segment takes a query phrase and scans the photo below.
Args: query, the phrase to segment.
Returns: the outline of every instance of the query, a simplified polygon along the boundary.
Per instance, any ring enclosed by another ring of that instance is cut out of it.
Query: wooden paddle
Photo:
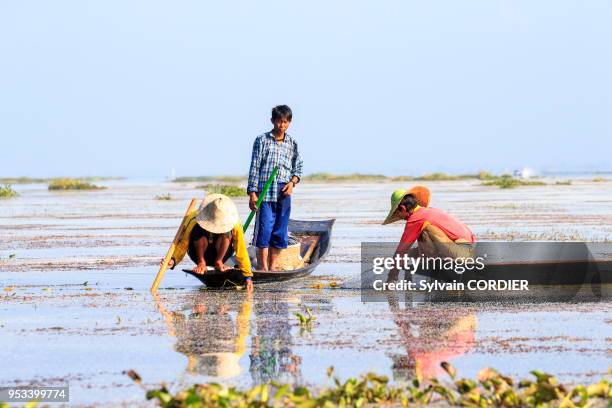
[[[167,269],[170,260],[178,243],[179,243],[185,232],[188,222],[188,216],[194,209],[196,205],[196,199],[192,199],[181,223],[179,227],[172,243],[164,259],[155,279],[151,288],[151,293],[155,294],[160,283]]]
[[[309,246],[302,260],[296,269],[299,269],[304,267],[306,263],[310,262],[310,259],[315,249],[318,244],[321,237],[317,236],[314,240]]]

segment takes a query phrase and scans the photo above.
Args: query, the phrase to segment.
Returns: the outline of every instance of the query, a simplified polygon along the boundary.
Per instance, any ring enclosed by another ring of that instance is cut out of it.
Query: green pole
[[[260,209],[259,208],[267,192],[275,177],[279,167],[275,167],[272,172],[270,176],[266,182],[260,194],[256,204],[256,209]],[[249,215],[243,227],[243,230],[245,233],[254,216],[257,210],[253,210]]]

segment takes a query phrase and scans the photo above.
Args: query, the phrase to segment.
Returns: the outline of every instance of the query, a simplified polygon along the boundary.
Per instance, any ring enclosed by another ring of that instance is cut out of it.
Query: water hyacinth
[[[192,407],[326,407],[401,406],[430,404],[471,407],[503,406],[508,407],[540,407],[553,406],[566,407],[609,406],[612,402],[612,390],[608,377],[589,385],[566,386],[558,383],[554,376],[538,371],[531,372],[534,378],[516,381],[490,368],[481,369],[475,380],[462,378],[458,380],[456,370],[446,361],[441,365],[452,381],[444,383],[437,379],[421,382],[415,379],[407,386],[392,385],[386,376],[368,373],[359,378],[350,378],[343,382],[333,375],[333,366],[326,373],[333,384],[316,391],[303,386],[271,382],[243,390],[215,383],[199,384],[173,394],[164,386],[146,392],[146,399],[155,401],[164,408]],[[140,376],[130,370],[130,377],[140,384]]]
[[[105,187],[101,187],[94,184],[92,184],[81,179],[61,178],[54,179],[48,184],[48,189],[53,191],[64,190],[96,190],[105,189]]]
[[[10,198],[15,197],[19,195],[9,184],[4,184],[6,185],[0,186],[0,198]]]
[[[239,197],[246,196],[247,192],[245,188],[233,185],[219,184],[205,184],[207,185],[198,186],[197,188],[205,189],[208,194],[223,194],[229,197]]]
[[[312,315],[311,311],[307,306],[305,309],[305,314],[303,314],[299,312],[294,312],[294,315],[297,317],[300,327],[311,328],[312,324],[316,318]]]
[[[515,188],[521,186],[543,186],[547,184],[541,181],[530,181],[513,178],[513,177],[508,175],[497,178],[491,181],[484,182],[480,185],[487,186],[497,186],[502,189],[508,189]]]

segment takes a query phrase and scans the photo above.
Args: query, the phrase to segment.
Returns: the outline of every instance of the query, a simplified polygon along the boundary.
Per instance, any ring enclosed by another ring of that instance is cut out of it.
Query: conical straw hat
[[[225,233],[233,229],[234,225],[239,222],[239,218],[237,208],[230,198],[222,194],[211,194],[206,197],[203,203],[196,218],[197,223],[204,229],[212,233],[217,234]]]

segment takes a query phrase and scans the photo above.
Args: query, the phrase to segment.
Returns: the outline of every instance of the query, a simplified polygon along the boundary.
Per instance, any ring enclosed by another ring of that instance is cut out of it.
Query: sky
[[[612,170],[612,5],[608,0],[442,1],[229,1],[26,1],[0,1],[0,176],[93,176],[168,177],[174,168],[177,176],[247,174],[254,137],[270,129],[270,109],[277,104],[288,104],[295,114],[289,133],[297,139],[306,174],[325,171],[415,175],[438,171],[461,173],[483,170],[501,172],[526,167],[542,170]]]

